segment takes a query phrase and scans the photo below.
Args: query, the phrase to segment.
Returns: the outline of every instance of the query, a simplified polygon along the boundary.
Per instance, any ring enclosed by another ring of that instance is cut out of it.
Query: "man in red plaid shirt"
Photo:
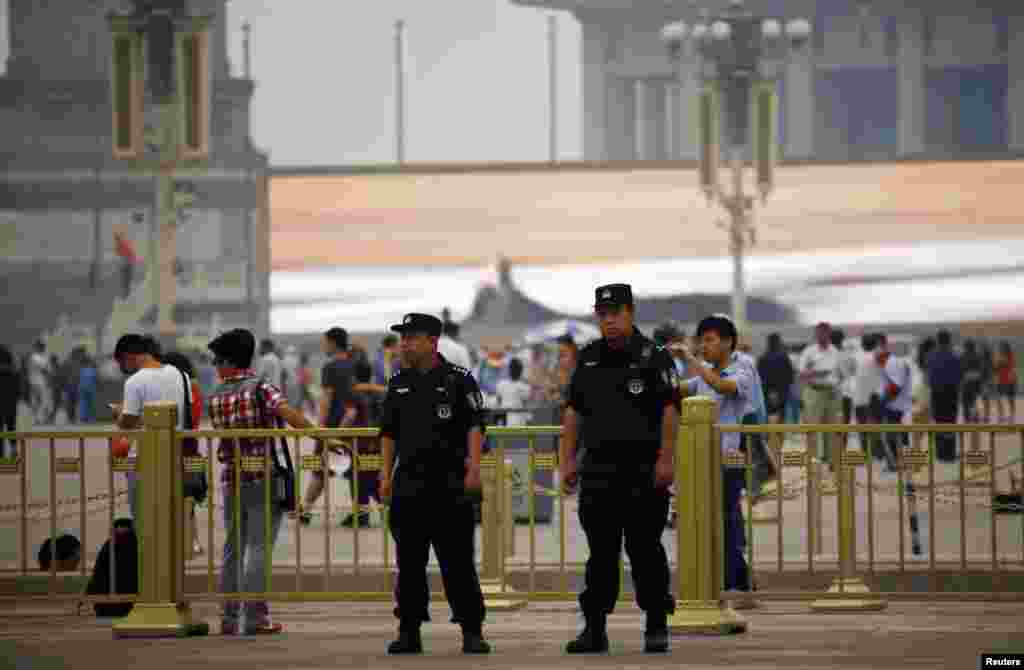
[[[268,547],[266,532],[266,492],[263,472],[240,472],[240,486],[236,486],[235,467],[236,440],[225,437],[218,446],[218,460],[225,465],[222,475],[224,490],[224,525],[227,532],[224,548],[221,588],[224,593],[255,593],[264,591],[265,562],[270,560],[284,514],[280,501],[272,499],[269,508],[271,528]],[[251,367],[256,340],[249,330],[235,329],[219,336],[208,345],[214,356],[221,383],[210,396],[208,403],[209,416],[215,429],[248,429],[275,428],[278,417],[298,429],[316,428],[301,412],[290,407],[280,389],[255,375]],[[271,622],[267,601],[246,601],[245,606],[245,634],[280,634],[282,626]],[[222,617],[222,634],[237,635],[242,608],[238,601],[225,601]],[[239,438],[236,445],[243,458],[268,456],[267,439]],[[235,495],[240,497],[238,527],[235,523]]]

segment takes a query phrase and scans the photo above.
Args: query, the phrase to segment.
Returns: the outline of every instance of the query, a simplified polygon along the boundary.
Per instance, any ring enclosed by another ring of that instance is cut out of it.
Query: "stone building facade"
[[[21,348],[41,336],[58,355],[77,343],[108,354],[118,334],[127,330],[155,331],[154,289],[147,280],[154,275],[156,173],[140,171],[113,157],[111,86],[112,43],[105,15],[130,10],[131,3],[114,0],[9,0],[10,56],[0,86],[0,279],[0,308],[8,315],[0,341]],[[210,85],[210,157],[204,170],[178,171],[174,179],[195,194],[179,221],[177,240],[177,303],[174,310],[180,346],[196,345],[217,329],[245,325],[264,335],[269,327],[268,158],[251,143],[250,111],[254,82],[232,76],[228,60],[226,0],[189,0],[190,12],[214,17],[209,39]],[[114,234],[118,230],[131,240],[142,263],[134,271],[132,289],[125,300]]]
[[[745,6],[760,15],[809,19],[814,29],[811,41],[780,65],[777,84],[780,97],[778,128],[783,158],[829,161],[996,156],[1024,152],[1024,3],[1007,0],[907,0],[899,2],[872,0],[746,0]],[[697,89],[698,61],[692,47],[685,48],[678,64],[671,63],[658,35],[666,23],[682,19],[692,26],[706,8],[712,15],[726,8],[728,0],[512,0],[520,5],[571,11],[581,24],[584,156],[588,160],[696,159],[697,154],[693,99]]]

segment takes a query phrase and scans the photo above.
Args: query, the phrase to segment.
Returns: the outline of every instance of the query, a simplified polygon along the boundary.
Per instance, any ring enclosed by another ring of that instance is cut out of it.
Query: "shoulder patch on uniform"
[[[456,373],[465,376],[471,376],[471,372],[466,368],[455,364],[449,363],[451,370]]]

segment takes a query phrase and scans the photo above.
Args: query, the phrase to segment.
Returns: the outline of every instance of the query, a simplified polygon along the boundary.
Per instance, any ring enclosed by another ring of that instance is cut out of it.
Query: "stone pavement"
[[[969,670],[977,667],[981,651],[1024,652],[1024,605],[965,603],[931,605],[894,603],[883,613],[826,615],[810,613],[806,605],[775,603],[748,614],[749,632],[731,637],[687,636],[674,638],[670,655],[654,656],[641,653],[642,614],[634,608],[622,607],[609,619],[611,654],[571,658],[562,653],[565,642],[576,634],[579,619],[573,605],[533,605],[519,612],[491,614],[485,630],[496,651],[489,657],[464,657],[460,651],[460,635],[444,605],[432,608],[433,623],[424,626],[424,657],[388,657],[384,651],[396,627],[387,604],[293,604],[272,606],[276,618],[287,632],[274,638],[220,637],[214,605],[194,605],[194,613],[211,624],[211,636],[203,638],[159,640],[112,640],[110,622],[70,615],[53,606],[6,606],[0,609],[0,666],[37,669],[139,667],[155,670],[215,666],[223,670],[261,668],[416,668],[420,670],[470,668],[577,668],[670,669],[799,667],[892,670],[912,667]]]

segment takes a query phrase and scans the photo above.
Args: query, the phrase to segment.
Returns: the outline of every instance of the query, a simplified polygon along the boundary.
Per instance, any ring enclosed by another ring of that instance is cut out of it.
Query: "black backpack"
[[[137,538],[130,520],[120,519],[115,524],[115,529],[122,529],[123,533],[116,533],[114,546],[116,593],[126,595],[138,593],[138,557]],[[108,595],[112,593],[110,581],[111,559],[111,540],[107,540],[102,546],[95,562],[94,569],[86,590],[86,595]],[[124,617],[133,609],[133,603],[96,603],[93,608],[98,617]]]

